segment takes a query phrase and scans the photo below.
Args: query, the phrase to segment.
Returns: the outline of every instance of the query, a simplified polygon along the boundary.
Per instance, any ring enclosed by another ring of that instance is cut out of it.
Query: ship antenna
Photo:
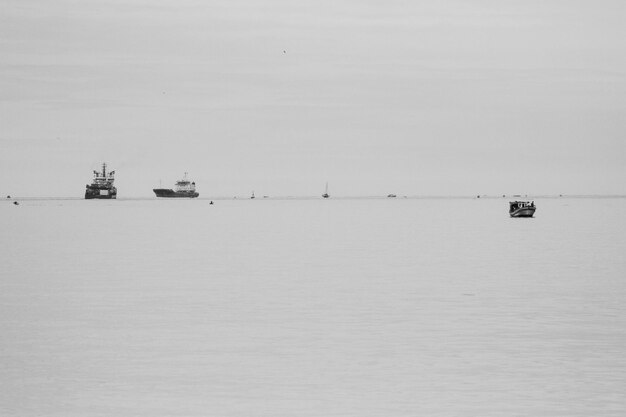
[[[103,165],[103,169],[102,167],[103,171],[102,176],[105,177],[106,177],[106,164],[104,161]]]

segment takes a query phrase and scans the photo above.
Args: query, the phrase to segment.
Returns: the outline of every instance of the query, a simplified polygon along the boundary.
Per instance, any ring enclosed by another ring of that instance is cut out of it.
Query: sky
[[[626,5],[623,1],[531,0],[402,1],[334,0],[211,0],[88,1],[0,0],[0,194],[30,197],[80,197],[103,160],[115,171],[118,197],[148,197],[157,185],[170,186],[186,172],[196,181],[201,197],[247,195],[321,195],[327,181],[332,196],[380,195],[626,194]]]

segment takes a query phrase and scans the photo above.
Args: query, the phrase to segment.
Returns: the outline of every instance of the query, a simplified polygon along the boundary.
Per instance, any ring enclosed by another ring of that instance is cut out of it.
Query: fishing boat
[[[322,195],[323,198],[329,198],[330,196],[328,192],[328,183],[327,181],[325,189],[325,193],[323,194]]]
[[[196,192],[196,188],[195,182],[191,181],[187,179],[187,172],[184,173],[184,178],[176,182],[174,189],[162,189],[164,188],[153,189],[153,191],[157,197],[170,198],[195,198],[199,196],[199,192]]]
[[[103,163],[101,172],[95,170],[93,171],[94,177],[91,184],[86,184],[85,199],[116,199],[117,191],[116,187],[114,185],[114,177],[115,171],[106,172],[107,164]]]
[[[511,217],[533,217],[535,212],[536,208],[534,201],[528,202],[530,201],[512,201],[514,202],[509,202],[510,206],[509,213]]]

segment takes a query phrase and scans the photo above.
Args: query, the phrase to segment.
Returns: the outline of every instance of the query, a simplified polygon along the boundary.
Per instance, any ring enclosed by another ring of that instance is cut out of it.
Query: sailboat
[[[323,198],[328,198],[331,196],[328,193],[328,183],[327,181],[325,189],[325,193],[323,194],[322,195]]]

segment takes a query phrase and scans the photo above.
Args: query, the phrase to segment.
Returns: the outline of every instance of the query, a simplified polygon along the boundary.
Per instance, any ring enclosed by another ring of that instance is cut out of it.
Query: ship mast
[[[102,170],[102,177],[106,178],[106,163],[103,163]]]

